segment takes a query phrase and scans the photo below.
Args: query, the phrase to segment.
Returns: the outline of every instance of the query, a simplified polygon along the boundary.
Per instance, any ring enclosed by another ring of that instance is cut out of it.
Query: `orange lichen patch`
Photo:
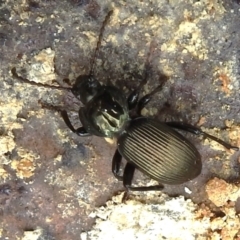
[[[209,207],[204,204],[202,204],[198,207],[200,208],[195,212],[196,216],[196,219],[209,218],[213,217],[214,215],[209,208]]]
[[[240,227],[240,219],[239,214],[236,214],[236,211],[234,207],[234,203],[229,202],[231,203],[229,204],[227,204],[222,210],[226,215],[227,216],[223,218],[225,219],[222,229],[220,228],[218,229],[221,229],[221,239],[225,240],[236,239],[240,239],[239,231]]]
[[[210,233],[211,237],[209,239],[213,240],[217,239],[216,240],[222,239],[223,240],[228,240],[239,239],[239,236],[237,236],[240,227],[239,222],[239,218],[238,216],[234,214],[235,215],[221,218],[219,217],[212,220],[211,225],[211,230],[214,231]]]
[[[222,82],[222,91],[226,93],[226,94],[230,94],[231,92],[230,87],[229,89],[230,80],[226,73],[221,72],[220,74],[219,72],[219,80],[223,81]]]
[[[208,195],[208,197],[216,206],[220,207],[226,205],[229,200],[232,201],[236,201],[239,196],[240,198],[240,188],[232,184],[229,184],[223,180],[222,179],[214,178],[207,183],[206,187],[206,191]]]
[[[232,87],[231,82],[234,81],[234,77],[232,73],[232,63],[230,62],[228,62],[223,65],[225,66],[217,67],[214,70],[214,82],[218,82],[218,84],[220,80],[221,84],[221,87],[219,87],[225,94],[229,95],[231,93],[232,89]]]
[[[236,146],[240,146],[240,127],[238,126],[231,126],[231,131],[229,131],[229,137],[233,142]]]
[[[216,239],[229,240],[235,239],[239,239],[240,235],[239,236],[240,222],[240,216],[236,212],[235,206],[235,202],[240,196],[240,188],[234,184],[230,184],[221,179],[215,178],[207,183],[206,187],[206,191],[210,200],[217,206],[221,208],[221,211],[225,213],[225,217],[219,217],[212,219],[211,224],[211,239],[215,240]]]
[[[205,204],[201,204],[196,211],[195,214],[196,219],[201,221],[208,222],[209,220],[210,227],[209,225],[209,230],[208,237],[206,238],[202,238],[200,239],[217,240],[232,240],[234,239],[239,240],[240,235],[240,220],[239,216],[236,212],[235,207],[235,202],[230,201],[226,203],[224,200],[224,206],[221,207],[221,211],[225,213],[225,216],[219,217],[207,206]],[[222,188],[217,190],[219,191],[223,190],[223,192],[218,193],[224,195],[228,194],[232,195],[230,191],[224,192],[224,190],[228,189],[228,188],[230,184],[228,184],[224,181],[219,179],[214,179],[210,181],[211,188],[213,188],[217,185],[211,183],[216,182],[214,183],[219,182],[221,183],[219,185],[223,186]],[[214,203],[216,204],[216,200]]]
[[[33,159],[23,159],[19,161],[15,160],[11,163],[11,167],[16,170],[16,173],[19,178],[28,178],[34,175],[35,166],[32,160]]]
[[[206,117],[201,117],[198,122],[197,125],[198,126],[202,126],[206,121]]]

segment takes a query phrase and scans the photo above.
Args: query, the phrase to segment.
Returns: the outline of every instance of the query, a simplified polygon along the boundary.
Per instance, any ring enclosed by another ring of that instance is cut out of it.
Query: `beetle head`
[[[85,105],[94,97],[96,96],[101,89],[101,86],[99,82],[92,76],[87,75],[78,76],[71,90],[75,97],[77,98]]]

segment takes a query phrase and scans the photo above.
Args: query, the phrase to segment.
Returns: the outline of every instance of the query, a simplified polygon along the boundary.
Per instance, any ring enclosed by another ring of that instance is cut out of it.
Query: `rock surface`
[[[126,94],[137,86],[144,76],[144,68],[150,44],[154,43],[155,48],[151,58],[148,83],[144,88],[144,93],[148,93],[159,84],[161,73],[170,77],[162,92],[156,94],[143,111],[144,115],[153,116],[161,121],[171,120],[184,121],[200,127],[205,131],[227,141],[236,146],[240,146],[240,106],[239,90],[240,84],[239,65],[240,34],[239,30],[240,6],[238,1],[225,0],[146,1],[72,0],[58,1],[9,0],[0,2],[0,142],[0,239],[26,239],[26,234],[41,232],[42,239],[62,239],[75,240],[90,236],[94,239],[98,239],[91,230],[96,220],[89,215],[123,189],[122,184],[115,180],[111,172],[111,160],[117,145],[96,137],[79,138],[68,129],[57,112],[44,108],[44,104],[61,107],[68,111],[75,126],[80,126],[77,111],[82,105],[68,91],[48,89],[25,83],[14,78],[10,71],[15,66],[19,75],[32,81],[56,85],[69,86],[63,79],[69,78],[69,84],[73,84],[76,76],[89,73],[90,63],[97,41],[102,23],[109,10],[113,10],[113,14],[105,29],[102,43],[97,56],[94,71],[95,76],[104,84],[110,83],[124,90]],[[165,186],[164,193],[170,196],[185,196],[172,199],[158,193],[156,198],[145,206],[133,192],[131,199],[134,203],[116,204],[116,211],[123,211],[122,216],[129,216],[125,210],[130,206],[133,212],[137,208],[142,207],[149,218],[156,213],[151,211],[151,206],[161,209],[165,198],[166,208],[172,202],[183,205],[182,210],[193,224],[204,224],[204,233],[195,234],[195,239],[236,239],[240,237],[238,231],[240,204],[238,198],[240,153],[227,150],[213,141],[202,140],[190,135],[186,134],[199,150],[202,157],[203,167],[202,173],[195,179],[179,186]],[[150,179],[137,172],[135,184],[148,184]],[[163,230],[157,233],[171,239]],[[92,231],[99,231],[99,222]],[[200,218],[193,221],[195,214]],[[114,213],[114,203],[111,208]]]

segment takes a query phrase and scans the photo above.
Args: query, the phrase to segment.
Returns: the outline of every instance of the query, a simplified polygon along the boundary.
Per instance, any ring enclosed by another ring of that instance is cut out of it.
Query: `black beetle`
[[[202,168],[201,157],[195,146],[188,140],[174,129],[174,128],[212,139],[228,149],[240,150],[237,148],[215,137],[204,132],[199,128],[180,122],[160,122],[151,118],[141,117],[141,111],[145,105],[149,102],[153,94],[160,90],[167,78],[161,75],[162,83],[155,90],[139,99],[139,94],[142,88],[147,81],[150,53],[146,62],[146,75],[144,79],[136,89],[126,98],[124,93],[118,88],[111,86],[102,85],[94,78],[93,69],[95,58],[101,42],[105,25],[113,11],[109,12],[102,25],[97,45],[91,63],[91,69],[89,75],[79,76],[72,88],[67,88],[60,86],[53,86],[32,82],[17,75],[15,67],[12,69],[12,73],[15,78],[28,83],[40,86],[70,90],[84,105],[79,111],[79,117],[83,127],[75,129],[71,123],[65,110],[60,111],[63,118],[67,126],[75,133],[80,136],[85,136],[94,135],[102,137],[116,138],[118,147],[114,155],[112,162],[112,171],[115,177],[122,182],[127,190],[139,191],[152,190],[161,190],[163,185],[135,187],[131,186],[134,174],[136,168],[158,182],[168,184],[180,184],[190,180],[196,177],[200,174]],[[120,175],[120,167],[123,156],[127,161],[123,175]]]

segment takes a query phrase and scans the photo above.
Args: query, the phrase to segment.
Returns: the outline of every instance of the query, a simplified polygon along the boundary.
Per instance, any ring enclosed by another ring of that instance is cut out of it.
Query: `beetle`
[[[97,46],[91,60],[91,68],[89,74],[79,76],[72,87],[54,86],[33,82],[18,75],[15,67],[12,70],[12,75],[17,79],[24,82],[39,86],[62,89],[64,89],[72,92],[74,96],[82,102],[84,106],[80,108],[78,112],[82,127],[76,129],[72,124],[65,110],[60,110],[61,116],[70,130],[81,137],[93,135],[101,137],[117,138],[117,148],[112,160],[112,172],[117,179],[123,182],[126,192],[125,199],[129,190],[136,191],[163,190],[163,184],[170,184],[175,185],[183,183],[196,178],[201,172],[202,166],[201,157],[195,146],[175,129],[182,130],[200,136],[214,140],[228,149],[240,150],[239,148],[231,145],[216,137],[204,132],[199,128],[192,125],[181,122],[161,122],[155,119],[141,116],[141,111],[147,104],[155,93],[161,90],[168,77],[160,75],[161,84],[151,92],[139,98],[140,93],[143,87],[147,82],[148,76],[149,60],[151,56],[151,46],[145,65],[146,75],[137,88],[126,97],[123,91],[114,86],[102,85],[94,76],[94,70],[95,59],[102,40],[104,28],[112,13],[110,10],[103,22],[98,39]],[[137,187],[132,185],[135,169],[137,169],[162,184],[151,186],[143,186]],[[120,173],[120,168],[123,157],[127,162],[122,175]]]

